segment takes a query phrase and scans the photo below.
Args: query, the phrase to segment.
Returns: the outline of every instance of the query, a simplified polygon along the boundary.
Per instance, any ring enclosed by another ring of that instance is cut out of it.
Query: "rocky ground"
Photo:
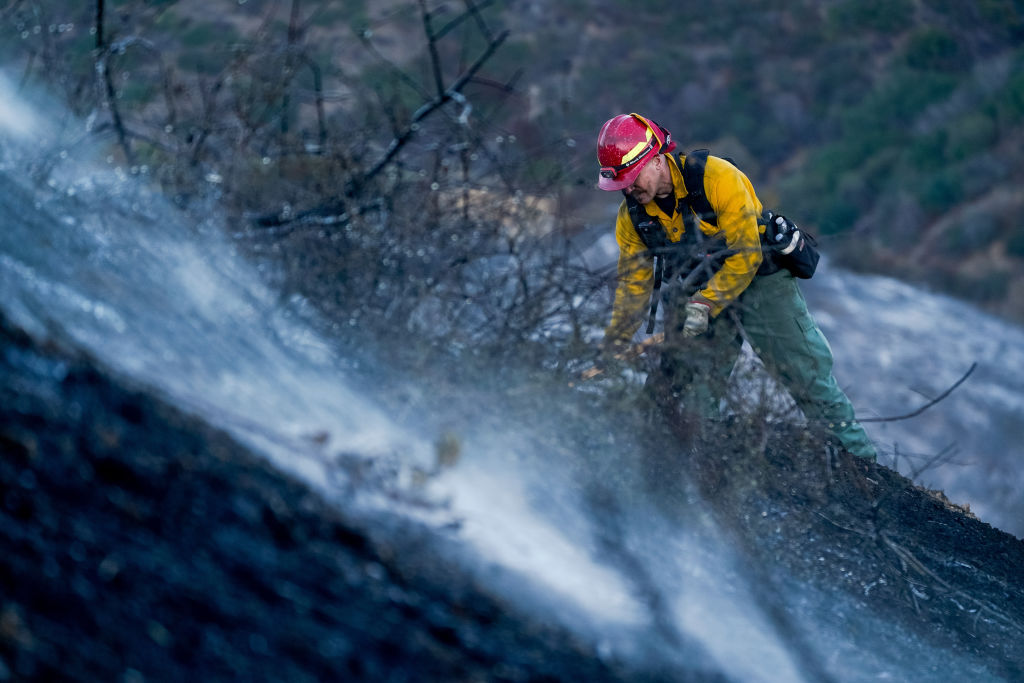
[[[520,613],[468,577],[409,528],[382,541],[218,431],[107,375],[90,360],[51,342],[40,345],[0,319],[0,680],[381,680],[507,681],[567,680],[728,680],[716,671],[638,672],[604,659],[565,630]],[[789,645],[809,680],[831,680],[824,664],[804,646],[805,635],[794,625],[800,608],[776,596],[793,594],[783,584],[806,585],[845,596],[844,603],[887,619],[939,648],[956,650],[1007,681],[1024,677],[1024,544],[881,466],[824,454],[818,443],[798,431],[745,429],[731,452],[703,458],[698,443],[684,463],[671,457],[650,466],[653,473],[683,465],[701,475],[697,481],[730,543],[739,549],[761,610]],[[652,494],[671,502],[670,477],[652,477]]]

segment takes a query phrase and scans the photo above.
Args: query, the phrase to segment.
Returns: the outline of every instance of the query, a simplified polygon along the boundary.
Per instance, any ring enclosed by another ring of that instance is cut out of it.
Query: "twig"
[[[483,18],[480,11],[483,8],[491,4],[490,0],[486,0],[481,5],[477,5],[473,0],[464,0],[468,12],[472,14],[480,30],[485,36],[489,40],[493,39],[493,35]]]
[[[493,34],[480,15],[480,9],[485,8],[493,3],[493,0],[486,0],[479,4],[472,3],[472,0],[464,0],[468,10],[449,22],[435,33],[435,37],[439,39],[458,26],[471,16],[475,19],[481,32],[489,41],[493,39]]]
[[[397,65],[380,52],[370,39],[370,34],[364,31],[357,34],[357,36],[367,50],[383,64],[387,67],[392,74],[420,96],[424,98],[428,97],[429,93],[423,89],[419,83]]]
[[[386,167],[398,153],[409,141],[418,130],[420,122],[436,110],[449,102],[457,100],[452,93],[458,93],[491,56],[508,36],[510,31],[506,30],[500,34],[491,42],[480,56],[452,85],[438,96],[421,106],[413,115],[408,126],[399,135],[394,138],[382,158],[359,179],[353,184],[357,188],[372,179]]]
[[[816,513],[827,522],[842,530],[862,536],[868,537],[869,536],[867,532],[843,525],[831,519],[820,511]]]
[[[977,362],[974,362],[963,376],[950,387],[937,397],[919,408],[911,412],[904,415],[888,417],[874,418],[860,418],[858,421],[862,423],[873,422],[893,422],[912,418],[921,414],[943,400],[948,396],[965,381],[973,373],[977,366]]]
[[[130,166],[134,163],[130,145],[125,131],[125,127],[116,100],[116,93],[109,67],[109,59],[112,53],[112,48],[107,44],[104,28],[104,22],[105,4],[104,0],[97,0],[95,12],[95,68],[106,104],[111,113],[114,127],[127,162]]]
[[[101,51],[105,48],[104,33],[104,24],[105,0],[97,0],[96,4],[94,30],[95,28],[95,44],[94,46],[97,51]]]
[[[940,462],[944,459],[947,461],[951,456],[956,454],[956,448],[955,444],[950,444],[943,449],[938,453],[928,459],[924,464],[919,467],[914,469],[911,474],[911,479],[915,480],[923,473]]]
[[[324,99],[321,68],[304,52],[299,55],[299,60],[310,69],[314,81],[315,99],[315,104],[317,116],[318,130],[318,154],[323,154],[327,141],[327,137],[326,118],[324,108]]]
[[[463,106],[459,121],[464,124],[471,108],[461,91],[490,58],[507,38],[510,32],[505,30],[491,40],[481,55],[446,89],[440,79],[440,63],[435,43],[437,37],[431,33],[430,18],[426,10],[425,4],[421,4],[424,14],[425,29],[427,33],[432,63],[438,94],[415,111],[405,128],[397,132],[381,158],[360,176],[349,181],[344,196],[352,197],[365,185],[387,167],[418,131],[422,120],[452,101]],[[286,217],[276,213],[261,216],[256,219],[257,224],[264,227],[278,227],[297,220],[329,216],[333,213],[344,210],[347,205],[345,199],[338,199]]]
[[[914,556],[912,552],[896,543],[886,533],[882,533],[881,538],[884,543],[899,559],[905,571],[908,566],[921,575],[933,581],[950,595],[961,597],[977,605],[980,612],[985,611],[1008,626],[1024,633],[1024,628],[1016,621],[996,608],[959,590],[955,589],[948,583],[939,577],[926,567]]]
[[[430,11],[427,9],[425,0],[419,0],[422,20],[428,44],[428,48],[435,85],[438,96],[442,97],[445,91],[441,66],[440,56],[437,47],[437,39],[432,28],[432,19]]]

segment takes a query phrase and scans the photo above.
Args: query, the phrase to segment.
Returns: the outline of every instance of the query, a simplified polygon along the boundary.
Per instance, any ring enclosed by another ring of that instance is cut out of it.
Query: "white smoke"
[[[26,138],[33,134],[36,130],[37,119],[35,113],[24,102],[16,89],[4,72],[0,71],[0,131],[11,137]]]

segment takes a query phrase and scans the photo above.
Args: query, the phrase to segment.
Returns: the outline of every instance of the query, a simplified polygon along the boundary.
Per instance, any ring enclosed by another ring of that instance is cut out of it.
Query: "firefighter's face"
[[[623,193],[629,195],[640,204],[646,204],[650,202],[657,196],[664,196],[672,191],[671,177],[664,159],[661,154],[656,156],[645,164],[631,185],[623,189]]]

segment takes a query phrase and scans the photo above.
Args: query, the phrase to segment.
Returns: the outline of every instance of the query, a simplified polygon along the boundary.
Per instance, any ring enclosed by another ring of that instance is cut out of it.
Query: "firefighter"
[[[792,271],[769,251],[762,250],[765,211],[748,178],[729,161],[712,155],[701,159],[702,178],[694,181],[684,155],[673,156],[676,145],[669,132],[650,119],[636,113],[616,115],[602,126],[598,137],[599,189],[624,193],[614,228],[619,251],[618,278],[611,320],[605,331],[604,355],[621,355],[646,317],[649,303],[664,277],[666,295],[671,294],[664,307],[666,341],[662,347],[660,370],[648,378],[660,400],[680,400],[689,412],[706,419],[717,419],[726,384],[745,337],[766,367],[780,381],[809,420],[824,427],[834,441],[855,456],[875,461],[877,453],[832,373],[833,357],[827,341],[810,314]],[[697,197],[710,212],[694,211]],[[652,231],[659,235],[660,245],[650,245]],[[685,178],[702,187],[686,187]]]

